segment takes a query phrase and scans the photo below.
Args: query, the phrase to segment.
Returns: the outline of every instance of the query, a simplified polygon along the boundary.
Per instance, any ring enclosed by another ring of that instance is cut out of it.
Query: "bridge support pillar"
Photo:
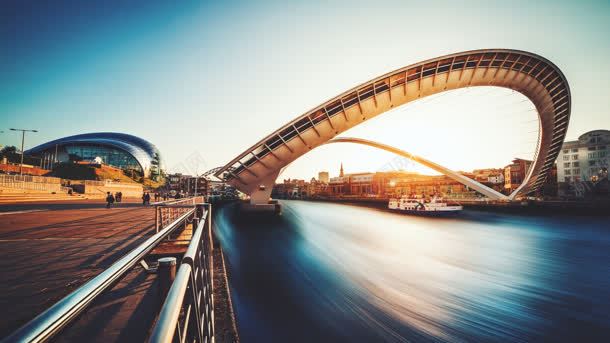
[[[265,205],[269,205],[270,198],[273,187],[277,178],[279,174],[279,170],[268,175],[261,180],[255,189],[253,189],[250,195],[250,205],[256,206]]]

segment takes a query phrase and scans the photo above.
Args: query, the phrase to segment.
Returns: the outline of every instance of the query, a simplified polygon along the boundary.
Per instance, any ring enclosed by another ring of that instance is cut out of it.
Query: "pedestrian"
[[[151,198],[149,193],[147,192],[145,195],[145,204],[150,204],[150,200]]]
[[[107,192],[106,203],[107,201],[106,208],[110,208],[113,203],[114,203],[115,199],[113,195],[109,192]]]
[[[146,195],[145,191],[142,195],[142,204],[145,205],[146,203]]]
[[[122,202],[122,192],[120,191],[119,190],[118,195],[119,197],[118,202]]]

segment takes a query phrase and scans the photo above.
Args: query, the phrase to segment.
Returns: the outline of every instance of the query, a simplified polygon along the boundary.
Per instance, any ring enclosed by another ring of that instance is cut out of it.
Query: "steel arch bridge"
[[[216,172],[215,176],[228,175],[226,181],[241,191],[250,195],[252,204],[263,204],[268,202],[272,187],[282,168],[319,145],[323,144],[346,130],[380,114],[415,100],[446,91],[469,87],[492,86],[507,88],[522,93],[536,106],[539,119],[539,134],[533,162],[522,184],[510,195],[511,199],[527,195],[540,189],[560,150],[566,134],[571,110],[571,97],[568,82],[560,69],[547,59],[529,52],[505,49],[484,49],[451,54],[410,65],[368,81],[329,100],[296,118],[253,145]]]
[[[509,197],[499,192],[468,177],[454,171],[439,164],[424,158],[385,144],[364,139],[351,137],[339,137],[328,141],[324,144],[343,143],[350,143],[363,145],[390,152],[399,156],[407,158],[418,163],[443,174],[482,194],[492,200],[509,200]]]
[[[207,171],[200,175],[201,176],[207,179],[208,179],[210,175],[214,175],[219,171],[223,169],[225,167],[216,167]]]

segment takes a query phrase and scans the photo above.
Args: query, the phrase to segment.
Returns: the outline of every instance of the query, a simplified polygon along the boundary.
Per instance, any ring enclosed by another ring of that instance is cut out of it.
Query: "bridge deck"
[[[0,311],[0,337],[4,337],[40,313],[60,299],[108,267],[122,256],[137,246],[153,233],[154,209],[149,207],[140,207],[135,204],[121,204],[118,208],[106,209],[99,201],[96,203],[76,203],[59,207],[53,210],[37,211],[50,207],[43,204],[24,209],[20,208],[21,213],[0,213],[0,289],[0,307],[11,311]],[[151,277],[140,268],[135,269],[116,285],[113,290],[122,289],[120,295],[137,294],[139,289],[150,289]],[[123,315],[128,315],[130,307],[126,305],[121,307]],[[129,301],[139,303],[137,296]],[[117,306],[109,302],[107,306]]]

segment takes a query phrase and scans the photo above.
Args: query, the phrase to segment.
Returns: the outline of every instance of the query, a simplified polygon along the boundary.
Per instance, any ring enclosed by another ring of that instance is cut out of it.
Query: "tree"
[[[21,154],[15,146],[4,146],[0,151],[0,160],[6,157],[7,161],[11,163],[17,163],[17,164],[21,162]],[[25,155],[23,160],[24,164],[37,165],[41,160],[28,155]]]
[[[9,162],[19,162],[20,159],[19,154],[16,147],[14,146],[4,146],[0,151],[0,159],[2,159],[6,157]]]

